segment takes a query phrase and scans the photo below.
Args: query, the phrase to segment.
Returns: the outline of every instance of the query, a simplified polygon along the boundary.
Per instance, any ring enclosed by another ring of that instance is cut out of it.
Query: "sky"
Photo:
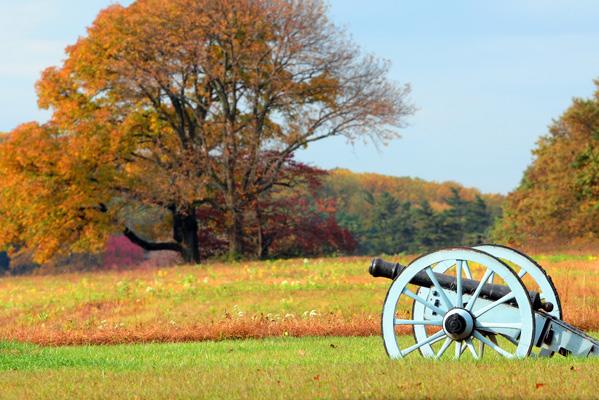
[[[547,132],[548,125],[568,107],[573,97],[590,97],[595,90],[593,79],[599,78],[599,10],[596,0],[462,0],[442,1],[420,0],[329,0],[331,19],[338,25],[344,27],[365,53],[372,53],[391,62],[390,78],[399,83],[409,83],[412,88],[411,102],[418,108],[417,113],[406,121],[410,125],[400,131],[402,137],[383,147],[361,142],[349,144],[342,138],[333,138],[316,143],[296,155],[299,160],[327,169],[339,167],[359,172],[373,172],[397,176],[409,176],[438,181],[453,181],[478,188],[485,192],[506,193],[516,188],[526,167],[532,160],[531,151],[539,137]],[[64,48],[75,41],[93,21],[99,10],[116,1],[109,0],[0,0],[0,131],[9,131],[21,123],[32,120],[45,121],[49,114],[37,108],[34,86],[42,70],[50,65],[59,65],[64,58]]]

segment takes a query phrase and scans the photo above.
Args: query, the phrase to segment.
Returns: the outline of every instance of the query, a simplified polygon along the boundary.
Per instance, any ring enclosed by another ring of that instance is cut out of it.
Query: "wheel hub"
[[[455,340],[461,341],[469,338],[473,334],[475,320],[472,314],[464,308],[455,308],[448,311],[443,318],[443,328],[447,336]]]

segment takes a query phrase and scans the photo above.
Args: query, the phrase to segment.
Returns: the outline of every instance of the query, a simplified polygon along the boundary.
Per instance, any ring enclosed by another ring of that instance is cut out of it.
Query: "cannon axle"
[[[398,263],[387,262],[379,258],[375,258],[369,268],[369,273],[374,277],[382,277],[394,280],[406,267]],[[482,288],[480,292],[480,297],[493,301],[498,300],[509,294],[511,290],[508,286],[486,283]],[[542,310],[548,312],[553,311],[553,304],[551,303],[542,301],[539,293],[535,291],[528,291],[533,310]],[[457,283],[456,278],[445,274],[437,273],[433,273],[442,288],[455,291],[457,287]],[[433,283],[428,275],[425,271],[421,271],[412,279],[410,283],[423,287],[432,287]],[[464,294],[471,295],[475,292],[481,281],[470,279],[462,279],[462,290]]]

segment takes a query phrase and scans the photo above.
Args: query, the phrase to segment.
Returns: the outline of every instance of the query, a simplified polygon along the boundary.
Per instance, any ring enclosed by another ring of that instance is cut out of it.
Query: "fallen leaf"
[[[543,383],[536,383],[535,385],[535,389],[538,389],[543,387],[546,385]]]

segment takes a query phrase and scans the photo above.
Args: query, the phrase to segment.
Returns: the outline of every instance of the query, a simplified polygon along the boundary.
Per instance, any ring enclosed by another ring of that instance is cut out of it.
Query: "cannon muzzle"
[[[372,262],[369,268],[369,273],[374,277],[382,277],[387,278],[393,280],[406,268],[398,263],[393,263],[385,261],[379,258],[377,258],[372,260]]]
[[[391,263],[376,257],[372,262],[369,268],[369,273],[374,277],[382,277],[393,280],[403,272],[406,267],[398,263]],[[489,300],[494,301],[499,299],[510,293],[511,289],[507,286],[487,283],[481,289],[480,296]],[[533,309],[550,312],[554,309],[552,303],[542,301],[538,292],[534,291],[529,291],[529,295]],[[457,285],[456,278],[452,276],[440,273],[434,273],[441,287],[452,291],[456,291]],[[425,271],[421,271],[413,277],[410,283],[422,287],[433,287],[433,283]],[[462,286],[463,294],[472,295],[476,290],[480,283],[480,281],[469,279],[462,279]]]

